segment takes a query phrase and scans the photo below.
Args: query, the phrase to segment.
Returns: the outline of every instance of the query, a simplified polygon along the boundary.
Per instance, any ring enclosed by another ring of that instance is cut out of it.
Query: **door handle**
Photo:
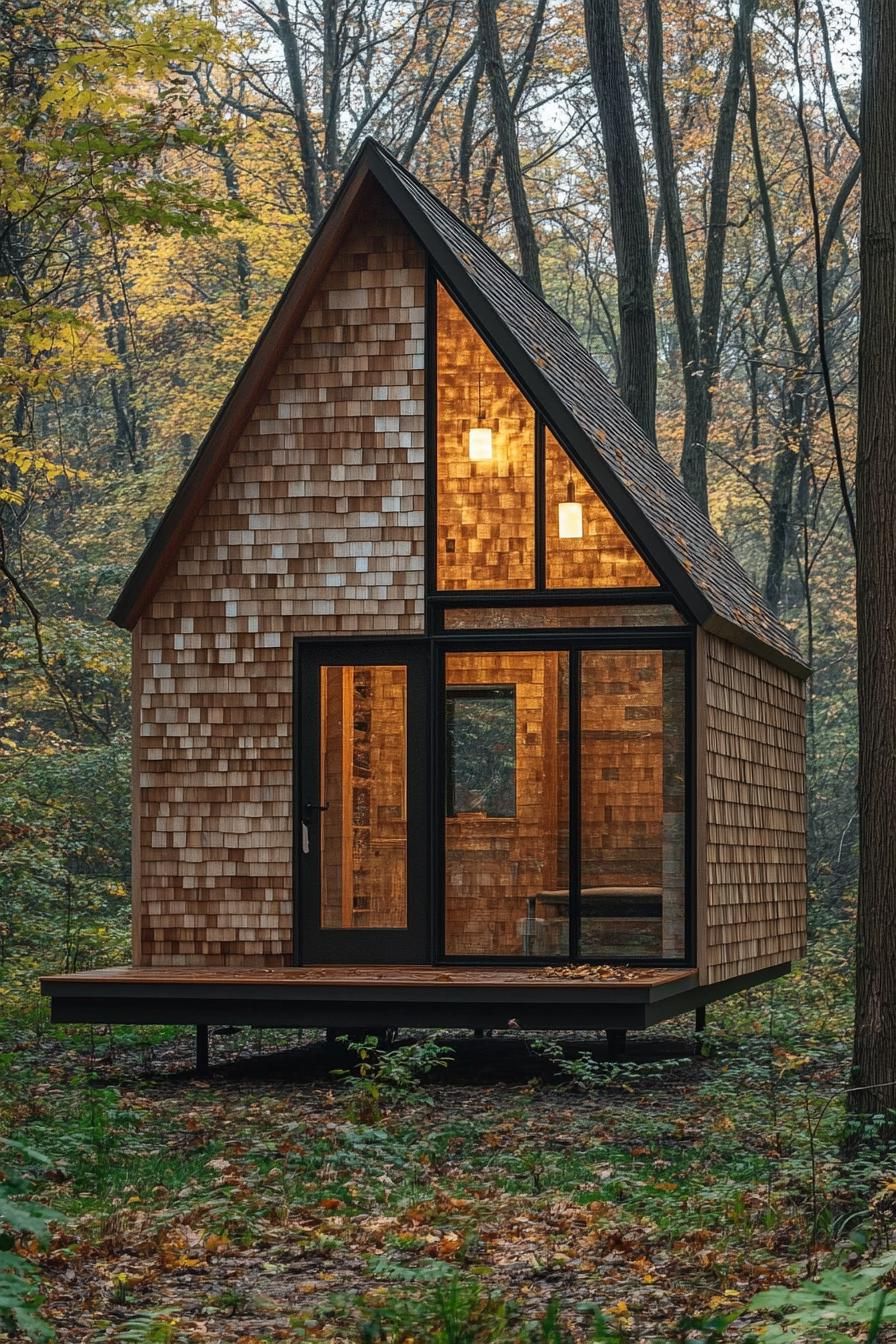
[[[302,806],[306,816],[310,818],[315,811],[322,813],[329,809],[329,803],[317,803],[307,802]]]

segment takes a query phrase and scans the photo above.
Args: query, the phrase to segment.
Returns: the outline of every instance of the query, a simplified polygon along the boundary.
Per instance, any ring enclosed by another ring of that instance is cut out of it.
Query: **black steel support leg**
[[[703,1037],[706,1027],[706,1005],[701,1005],[695,1009],[695,1054],[699,1056],[703,1053]]]
[[[608,1057],[611,1059],[620,1059],[625,1055],[627,1033],[625,1029],[607,1029],[606,1033],[607,1041]]]
[[[207,1024],[197,1024],[196,1029],[196,1073],[201,1076],[207,1075],[209,1071],[209,1029]]]

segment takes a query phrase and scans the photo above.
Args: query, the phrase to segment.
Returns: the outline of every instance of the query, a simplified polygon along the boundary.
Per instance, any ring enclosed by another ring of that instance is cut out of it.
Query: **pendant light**
[[[483,416],[482,405],[482,375],[480,370],[478,376],[478,404],[477,425],[470,428],[468,439],[468,452],[470,461],[491,461],[493,456],[492,431],[490,427],[482,425]]]
[[[565,501],[561,501],[558,505],[558,520],[559,538],[564,539],[579,539],[583,537],[583,511],[581,503],[576,501],[574,481],[570,476],[567,486],[567,496]]]

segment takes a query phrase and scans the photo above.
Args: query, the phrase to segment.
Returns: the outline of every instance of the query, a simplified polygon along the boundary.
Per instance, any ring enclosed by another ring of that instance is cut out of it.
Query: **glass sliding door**
[[[446,651],[444,655],[444,868],[444,954],[468,958],[682,961],[686,955],[686,648],[596,648],[572,639],[564,649]]]

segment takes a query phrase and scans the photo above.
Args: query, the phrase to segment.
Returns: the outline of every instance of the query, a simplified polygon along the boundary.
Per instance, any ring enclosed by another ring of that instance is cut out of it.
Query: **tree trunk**
[[[340,173],[339,132],[342,87],[341,80],[342,60],[341,17],[336,0],[324,0],[321,9],[321,20],[323,32],[323,53],[321,78],[323,134],[323,161],[327,198],[331,199],[337,189]]]
[[[891,0],[859,0],[863,74],[860,125],[863,159],[860,256],[862,299],[859,357],[858,434],[856,477],[859,754],[858,785],[860,856],[856,968],[856,1005],[852,1108],[858,1111],[878,1114],[896,1109],[896,834],[893,827],[893,802],[896,797],[896,481],[896,303],[896,9]]]
[[[462,122],[458,162],[460,185],[460,214],[465,223],[472,224],[472,214],[470,196],[470,188],[474,148],[474,132],[480,85],[484,69],[484,62],[481,46],[478,45],[476,62],[466,100]]]
[[[685,405],[685,422],[681,464],[682,481],[698,507],[708,514],[707,444],[712,414],[712,397],[719,364],[719,337],[733,142],[743,81],[745,45],[752,27],[757,0],[741,0],[738,18],[733,31],[726,82],[719,108],[709,188],[709,218],[704,259],[703,290],[699,322],[694,309],[679,197],[673,143],[663,84],[663,36],[661,0],[646,0],[648,43],[648,90],[654,145],[665,226],[666,247],[681,355]]]
[[[522,269],[523,278],[533,291],[543,298],[538,249],[523,178],[514,113],[501,51],[495,0],[479,0],[479,20],[480,48],[490,89],[497,133]]]
[[[773,464],[769,519],[769,543],[764,591],[767,603],[776,614],[781,608],[786,560],[793,550],[793,511],[794,483],[798,461],[805,455],[810,437],[810,423],[807,379],[798,376],[789,385],[786,393],[783,420],[779,428],[779,443]]]
[[[301,170],[306,206],[311,226],[315,228],[320,221],[323,211],[315,141],[311,123],[296,33],[293,28],[287,0],[275,0],[277,16],[276,28],[281,45],[291,94],[301,162]]]
[[[771,196],[764,164],[759,127],[757,90],[752,57],[752,44],[748,37],[744,54],[749,92],[748,112],[751,146],[772,287],[782,325],[791,354],[792,364],[785,376],[784,407],[772,475],[769,528],[769,542],[764,595],[772,610],[778,611],[783,584],[785,562],[790,546],[794,475],[806,414],[807,384],[811,353],[805,346],[796,327],[784,282],[784,271],[779,254]]]
[[[643,179],[617,0],[583,0],[591,76],[599,111],[608,184],[611,228],[616,258],[619,319],[619,392],[648,438],[655,440],[657,338],[653,300],[650,236]]]
[[[701,383],[699,334],[694,312],[671,129],[665,98],[663,75],[663,26],[660,0],[646,0],[648,43],[647,71],[650,112],[664,225],[665,243],[680,349],[686,413],[685,444],[689,439],[688,426],[693,419],[692,405]],[[704,438],[702,454],[698,454],[688,477],[683,477],[686,487],[704,512],[708,512],[708,505]]]

